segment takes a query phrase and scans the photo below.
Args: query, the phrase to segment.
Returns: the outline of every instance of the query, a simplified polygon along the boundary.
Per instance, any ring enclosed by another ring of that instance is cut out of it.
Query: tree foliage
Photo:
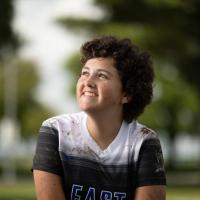
[[[145,47],[153,52],[158,56],[174,64],[180,68],[185,77],[199,89],[200,89],[200,80],[197,75],[200,73],[200,68],[198,67],[200,63],[200,58],[199,54],[200,50],[200,29],[199,25],[200,9],[200,1],[196,0],[185,1],[173,0],[166,0],[162,1],[154,0],[146,0],[142,1],[138,0],[134,1],[129,0],[121,1],[120,0],[116,1],[108,0],[110,1],[100,0],[96,0],[96,3],[99,4],[105,5],[112,14],[111,20],[115,22],[136,24],[141,24],[144,28],[148,30],[146,36],[142,38],[145,42]]]
[[[199,77],[200,69],[200,58],[199,54],[200,50],[200,28],[198,20],[200,13],[200,2],[196,0],[187,1],[171,0],[165,0],[161,1],[157,0],[93,0],[96,5],[103,9],[105,16],[97,20],[85,18],[75,18],[71,17],[58,19],[59,23],[74,32],[77,36],[84,33],[89,38],[101,35],[113,35],[121,37],[127,37],[131,39],[143,50],[149,51],[153,57],[156,76],[154,93],[154,98],[152,104],[146,108],[144,114],[140,116],[139,120],[154,129],[168,134],[169,142],[169,158],[168,167],[174,167],[174,147],[176,135],[180,133],[191,133],[198,134],[200,130],[200,106],[200,81]],[[76,54],[66,65],[68,70],[71,71],[73,76],[79,72],[81,67],[78,56]],[[75,88],[75,81],[72,87]]]
[[[110,34],[114,33],[116,35],[130,37],[141,47],[152,52],[156,56],[180,68],[181,73],[185,76],[187,80],[200,90],[200,80],[198,76],[200,72],[199,63],[200,65],[200,58],[199,54],[200,50],[200,28],[199,24],[200,10],[200,1],[196,0],[187,1],[171,0],[165,0],[161,1],[157,0],[123,0],[95,0],[94,3],[99,6],[104,8],[105,12],[105,17],[99,20],[79,19],[71,17],[71,18],[60,19],[60,22],[78,33],[85,28],[91,34],[89,35]]]
[[[35,63],[33,61],[22,59],[17,58],[16,52],[20,44],[19,38],[12,28],[12,22],[14,14],[13,3],[15,3],[11,0],[2,0],[0,8],[0,120],[4,117],[9,117],[14,119],[18,121],[20,125],[21,133],[25,137],[35,134],[40,126],[42,121],[54,113],[50,109],[45,107],[38,102],[34,96],[34,92],[40,80]],[[16,83],[8,88],[12,91],[4,91],[6,90],[5,84],[10,85],[9,81],[5,79],[13,80],[11,79],[16,79]],[[10,72],[11,74],[5,75],[5,70],[8,66],[12,68]],[[9,99],[10,103],[6,102],[5,94],[10,95]],[[12,86],[15,87],[16,91],[12,90]],[[12,60],[17,60],[13,64]],[[10,110],[10,113],[5,110]],[[12,74],[15,70],[15,73]]]
[[[196,0],[185,1],[175,0],[94,0],[94,4],[103,9],[105,16],[97,20],[85,18],[59,18],[58,22],[78,35],[84,33],[89,38],[100,35],[115,35],[121,37],[127,37],[131,39],[143,50],[149,51],[153,57],[156,77],[153,102],[146,110],[139,120],[156,130],[163,130],[167,133],[170,140],[169,145],[169,167],[174,167],[174,141],[178,133],[193,133],[198,134],[200,130],[200,106],[200,81],[199,77],[200,71],[200,58],[199,54],[200,50],[200,28],[199,24],[200,10],[200,1]],[[69,70],[74,74],[78,73],[77,65],[81,67],[80,63],[73,58],[67,65]]]
[[[18,60],[13,64],[16,71],[15,75],[16,81],[16,85],[13,86],[16,87],[16,94],[14,94],[16,99],[16,116],[7,116],[10,117],[15,117],[20,125],[21,134],[26,137],[35,134],[40,126],[42,121],[48,117],[52,115],[53,112],[41,105],[36,99],[34,93],[39,81],[39,76],[36,69],[36,66],[33,61],[22,59],[24,60]],[[4,67],[0,65],[0,75],[1,73],[0,80],[0,119],[6,114],[5,111],[5,86]]]
[[[19,43],[19,41],[15,32],[13,31],[12,26],[13,14],[14,16],[13,7],[13,1],[11,0],[3,0],[1,1],[0,12],[0,60],[9,50],[13,51],[18,47]]]

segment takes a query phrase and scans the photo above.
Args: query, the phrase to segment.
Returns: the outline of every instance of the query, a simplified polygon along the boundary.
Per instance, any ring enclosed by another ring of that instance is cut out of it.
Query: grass
[[[0,200],[33,200],[37,199],[35,197],[34,185],[32,181],[28,180],[25,181],[20,181],[15,184],[7,183],[0,182]],[[198,187],[168,187],[167,190],[167,200],[199,200],[200,198],[200,191]]]
[[[188,187],[184,186],[185,187],[168,187],[167,192],[167,200],[200,200],[200,191],[199,187],[195,186],[197,187],[191,187],[193,186]]]
[[[14,184],[15,183],[0,183],[0,200],[35,200],[36,198],[35,196],[34,185],[32,181],[21,181]]]

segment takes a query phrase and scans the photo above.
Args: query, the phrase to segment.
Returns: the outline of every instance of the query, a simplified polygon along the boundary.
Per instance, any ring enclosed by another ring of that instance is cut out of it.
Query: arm
[[[34,170],[33,172],[35,185],[37,200],[57,200],[57,199],[61,200],[65,200],[65,196],[62,188],[62,184],[60,176],[50,173],[43,171],[38,170]]]
[[[46,126],[41,126],[40,130],[37,143],[36,150],[33,161],[33,167],[32,165],[34,179],[37,198],[39,200],[65,200],[64,193],[61,176],[62,177],[63,175],[63,171],[58,149],[58,132],[50,127]]]
[[[135,200],[165,200],[166,195],[166,191],[165,186],[159,185],[155,185],[153,186],[148,186],[138,187],[136,190],[135,196]]]
[[[146,140],[145,140],[143,144],[142,145],[139,156],[137,172],[137,187],[135,193],[135,200],[165,200],[166,196],[165,186],[166,184],[166,180],[164,166],[162,151],[159,139],[157,138],[150,138]]]

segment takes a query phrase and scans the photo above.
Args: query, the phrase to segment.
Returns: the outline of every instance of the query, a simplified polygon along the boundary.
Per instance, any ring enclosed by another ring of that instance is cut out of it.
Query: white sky
[[[26,43],[21,49],[19,53],[21,56],[31,58],[38,64],[38,69],[42,79],[42,81],[37,91],[37,96],[41,102],[45,103],[54,108],[57,113],[66,113],[78,111],[75,100],[68,94],[67,89],[70,84],[69,81],[69,75],[63,69],[63,63],[67,56],[70,56],[73,51],[78,50],[84,39],[84,38],[80,36],[78,37],[73,35],[70,31],[63,28],[54,22],[55,18],[59,16],[80,16],[96,18],[102,17],[102,12],[97,8],[92,5],[92,0],[15,0],[15,9],[16,15],[13,22],[14,29],[20,34],[23,39],[25,39]]]

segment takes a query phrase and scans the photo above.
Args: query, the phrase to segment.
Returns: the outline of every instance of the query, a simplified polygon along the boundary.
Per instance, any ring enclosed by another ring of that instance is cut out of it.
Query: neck
[[[112,114],[112,116],[107,113],[107,114],[102,115],[99,113],[95,113],[95,115],[89,114],[88,113],[87,123],[87,127],[89,131],[89,132],[92,137],[100,147],[102,150],[107,148],[117,135],[121,126],[122,122],[123,121],[122,116],[116,117],[119,115],[116,115]]]

